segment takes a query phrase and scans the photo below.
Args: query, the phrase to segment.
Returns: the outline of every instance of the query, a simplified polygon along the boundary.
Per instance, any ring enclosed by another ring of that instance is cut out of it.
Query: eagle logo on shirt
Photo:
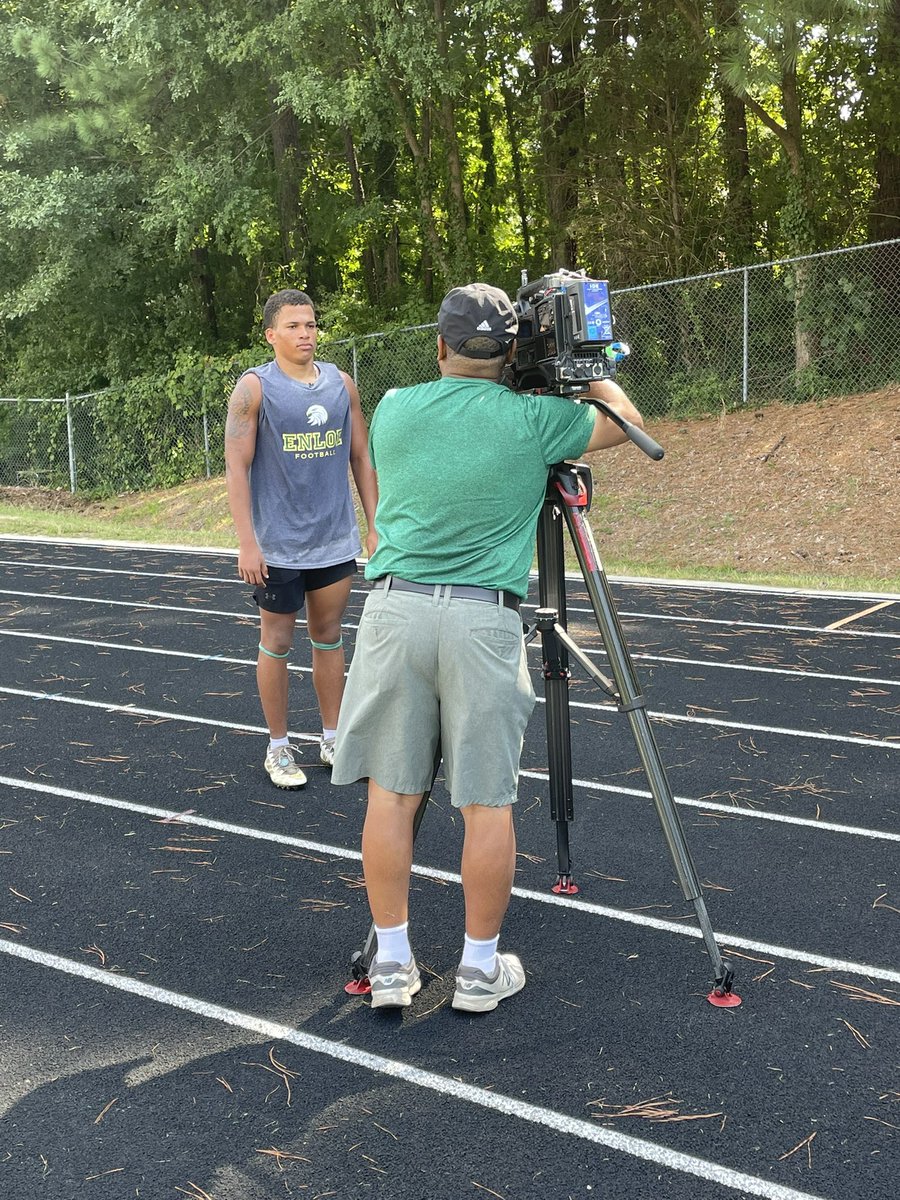
[[[328,412],[322,405],[314,404],[307,409],[306,415],[308,423],[313,426],[319,426],[325,424],[328,419]]]

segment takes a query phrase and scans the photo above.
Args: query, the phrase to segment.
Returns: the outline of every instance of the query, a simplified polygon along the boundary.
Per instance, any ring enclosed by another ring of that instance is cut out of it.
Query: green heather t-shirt
[[[437,381],[389,391],[378,405],[370,427],[370,454],[378,477],[379,497],[375,520],[379,543],[364,572],[369,580],[389,574],[417,582],[463,584],[505,589],[525,598],[533,556],[537,522],[545,495],[549,466],[582,455],[586,449],[594,426],[594,409],[565,398],[516,393],[504,386],[481,380],[446,377]]]

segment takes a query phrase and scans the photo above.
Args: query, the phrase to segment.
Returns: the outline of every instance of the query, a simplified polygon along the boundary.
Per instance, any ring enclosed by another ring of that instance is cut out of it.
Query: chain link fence
[[[871,391],[900,380],[900,239],[614,292],[617,335],[630,343],[632,351],[619,380],[646,416],[683,416],[746,404],[756,405],[777,400],[793,401]]]
[[[690,415],[780,400],[790,401],[871,391],[900,380],[900,239],[612,292],[617,338],[630,344],[632,353],[619,368],[619,380],[646,418]],[[109,494],[175,485],[186,480],[222,474],[226,399],[241,371],[260,358],[255,349],[226,362],[184,365],[158,380],[145,378],[103,391],[48,399],[0,399],[0,485],[53,487]],[[386,390],[437,378],[434,324],[320,344],[320,354],[356,379],[367,419]]]
[[[49,399],[0,399],[0,486],[59,488],[104,495],[172,486],[185,481],[222,473],[226,391],[210,416],[204,399],[188,394],[177,404],[163,397],[140,417],[130,404],[127,419],[122,415],[129,384],[100,391]]]

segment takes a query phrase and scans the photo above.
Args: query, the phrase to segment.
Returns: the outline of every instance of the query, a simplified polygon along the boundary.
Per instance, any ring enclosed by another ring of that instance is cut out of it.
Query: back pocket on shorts
[[[398,632],[408,627],[410,623],[407,615],[381,607],[367,605],[364,609],[360,621],[359,633],[361,638],[367,638],[377,643],[388,637],[392,637]]]
[[[508,662],[513,662],[517,660],[521,652],[522,641],[521,636],[510,631],[501,629],[488,627],[470,630],[470,636],[473,642],[481,649],[501,660]]]

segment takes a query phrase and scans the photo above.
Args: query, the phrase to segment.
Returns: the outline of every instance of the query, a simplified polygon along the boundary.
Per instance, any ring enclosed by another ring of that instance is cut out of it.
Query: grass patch
[[[606,553],[592,525],[599,556],[605,573],[610,576],[671,579],[702,582],[748,584],[773,587],[789,587],[804,590],[856,591],[900,594],[900,577],[875,577],[864,575],[827,575],[814,573],[744,570],[724,565],[698,565],[680,559],[676,556],[668,557],[657,556],[640,558],[617,554],[613,545]],[[565,548],[565,570],[577,574],[580,570],[574,551],[567,544]]]
[[[37,536],[110,541],[144,542],[162,545],[214,546],[218,548],[237,548],[232,529],[227,532],[208,527],[190,528],[175,524],[161,513],[154,520],[150,514],[100,514],[93,510],[89,513],[32,511],[10,506],[0,505],[0,535]]]
[[[35,536],[236,550],[237,544],[228,508],[224,482],[214,481],[200,487],[192,484],[163,493],[136,494],[95,501],[78,500],[64,495],[58,497],[59,507],[32,507],[21,504],[0,503],[0,535]],[[617,553],[614,532],[604,525],[603,504],[591,511],[589,519],[604,571],[609,575],[735,583],[820,590],[900,592],[900,576],[824,575],[820,573],[743,571],[723,564],[695,565],[677,557],[654,554],[639,558]],[[565,543],[565,565],[567,572],[579,573],[578,561],[566,536]]]

